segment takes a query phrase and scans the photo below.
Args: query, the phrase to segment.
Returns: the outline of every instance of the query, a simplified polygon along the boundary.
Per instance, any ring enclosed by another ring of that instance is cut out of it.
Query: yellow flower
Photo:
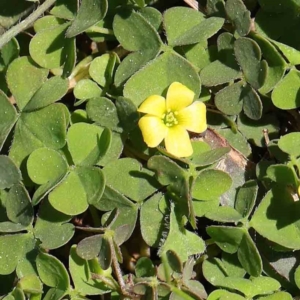
[[[192,102],[196,94],[185,86],[178,82],[173,82],[168,89],[166,99],[162,96],[154,95],[147,98],[141,105],[137,111],[147,114],[139,120],[139,126],[142,132],[143,138],[148,147],[157,147],[164,139],[166,150],[171,154],[178,157],[187,157],[192,155],[193,151],[189,135],[187,131],[198,133],[204,132],[207,128],[206,117],[206,107],[204,103],[199,101]]]

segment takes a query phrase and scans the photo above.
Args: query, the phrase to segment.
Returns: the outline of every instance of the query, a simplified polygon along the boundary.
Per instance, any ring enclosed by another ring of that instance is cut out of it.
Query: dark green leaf
[[[240,38],[235,41],[234,48],[235,55],[237,60],[243,71],[246,80],[253,88],[258,89],[264,84],[267,74],[268,66],[266,61],[261,61],[261,50],[256,42],[248,38]]]
[[[251,28],[251,18],[250,11],[248,11],[243,1],[241,0],[228,0],[225,5],[225,10],[228,17],[231,20],[240,36],[246,36],[249,32]]]
[[[98,22],[99,21],[104,18],[107,12],[108,6],[107,0],[86,0],[81,3],[81,4],[78,11],[76,16],[71,25],[68,29],[66,33],[66,37],[68,38],[73,37],[79,34]]]
[[[9,188],[13,185],[16,184],[22,179],[20,171],[10,158],[6,156],[2,155],[0,155],[0,189],[4,189]]]

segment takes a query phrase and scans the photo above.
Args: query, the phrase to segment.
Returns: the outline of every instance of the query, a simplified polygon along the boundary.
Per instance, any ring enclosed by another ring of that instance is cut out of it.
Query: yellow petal
[[[178,125],[169,128],[167,136],[165,138],[165,142],[166,150],[170,153],[178,157],[187,157],[193,154],[193,150],[188,132],[182,127],[183,126]]]
[[[141,118],[138,123],[140,128],[142,132],[143,138],[148,147],[157,147],[167,135],[168,129],[160,118],[156,117],[157,116],[146,115]]]
[[[206,107],[204,103],[199,101],[195,101],[194,103],[180,111],[179,111],[177,116],[176,117],[178,121],[179,125],[183,126],[185,129],[193,132],[198,133],[204,132],[207,128],[206,117]]]
[[[167,93],[166,100],[166,106],[167,110],[169,109],[172,111],[179,111],[188,106],[192,103],[195,95],[193,91],[192,91],[182,84],[178,82],[173,82],[170,86]]]
[[[155,95],[148,97],[140,106],[137,111],[144,113],[149,114],[160,117],[166,112],[166,102],[164,97],[156,95]]]

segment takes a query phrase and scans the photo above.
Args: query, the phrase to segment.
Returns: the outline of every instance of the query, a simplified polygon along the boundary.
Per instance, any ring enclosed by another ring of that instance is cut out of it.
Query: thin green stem
[[[47,0],[42,4],[31,14],[24,20],[4,33],[0,38],[0,49],[6,44],[14,37],[23,31],[35,21],[57,1],[55,0]]]
[[[89,31],[100,33],[108,35],[114,35],[114,33],[112,29],[105,28],[97,26],[93,25],[95,26],[91,26],[89,29]]]
[[[188,300],[192,300],[195,298],[193,298],[187,294],[185,292],[181,290],[176,287],[173,287],[171,288],[172,292],[173,292],[179,296],[183,299]]]

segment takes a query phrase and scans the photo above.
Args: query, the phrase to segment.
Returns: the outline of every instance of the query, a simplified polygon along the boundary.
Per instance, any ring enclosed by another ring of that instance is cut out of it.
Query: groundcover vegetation
[[[298,299],[300,284],[299,252],[300,248],[300,121],[298,110],[300,106],[300,50],[300,0],[231,0],[183,1],[159,0],[48,0],[42,1],[2,0],[0,5],[0,297],[5,300],[114,299],[174,299],[240,300],[245,299],[284,300]]]

